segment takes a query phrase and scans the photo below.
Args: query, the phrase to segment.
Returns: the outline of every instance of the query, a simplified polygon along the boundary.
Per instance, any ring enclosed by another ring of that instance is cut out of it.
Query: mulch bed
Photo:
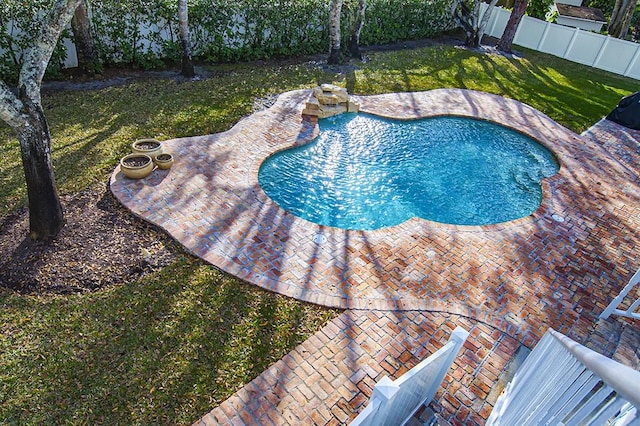
[[[48,242],[32,241],[29,237],[28,209],[23,207],[13,214],[0,218],[0,286],[25,294],[40,294],[47,293],[66,294],[87,292],[106,287],[133,281],[174,261],[181,249],[168,235],[136,217],[123,207],[104,184],[83,192],[61,197],[66,224],[56,238]]]

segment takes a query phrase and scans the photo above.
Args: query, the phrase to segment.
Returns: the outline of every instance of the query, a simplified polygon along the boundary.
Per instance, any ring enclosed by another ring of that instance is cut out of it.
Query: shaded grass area
[[[183,424],[192,422],[265,369],[338,312],[308,305],[253,288],[186,254],[179,261],[139,281],[89,294],[63,297],[20,296],[0,290],[0,422],[27,423]],[[91,91],[46,93],[43,100],[53,139],[53,158],[57,182],[62,193],[76,193],[106,180],[121,156],[129,152],[131,143],[137,138],[153,136],[164,139],[225,131],[250,111],[255,98],[313,86],[321,82],[336,82],[359,94],[426,90],[445,87],[459,87],[496,93],[528,103],[574,131],[581,132],[607,114],[623,96],[637,89],[636,81],[526,50],[524,60],[482,54],[445,45],[397,52],[376,52],[355,71],[324,70],[312,63],[286,64],[243,64],[213,68],[214,77],[190,83],[167,80],[136,81],[124,86]],[[17,140],[7,128],[0,124],[0,220],[25,202],[25,189]]]
[[[62,423],[103,424],[189,424],[208,411],[287,353],[336,314],[335,310],[322,309],[249,286],[189,256],[183,256],[173,265],[134,284],[79,296],[46,298],[18,296],[0,292],[0,417],[2,424],[58,424]]]

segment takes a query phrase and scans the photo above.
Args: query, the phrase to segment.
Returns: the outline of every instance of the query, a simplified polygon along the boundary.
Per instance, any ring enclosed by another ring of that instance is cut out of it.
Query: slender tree
[[[608,27],[608,32],[612,37],[621,38],[625,38],[629,29],[632,18],[637,4],[637,0],[616,0]]]
[[[473,10],[469,6],[465,0],[454,0],[451,6],[451,12],[457,25],[463,29],[465,33],[465,45],[472,48],[476,48],[480,46],[482,39],[484,35],[485,29],[497,0],[492,0],[483,13],[480,5],[485,4],[481,1],[476,1]]]
[[[79,4],[75,12],[71,21],[71,25],[77,54],[78,66],[85,75],[93,75],[100,70],[101,66],[95,46],[86,0],[82,0]]]
[[[351,32],[349,39],[348,48],[349,54],[353,57],[358,59],[362,59],[362,54],[360,50],[360,36],[362,29],[364,25],[365,15],[367,4],[367,0],[358,0],[358,8],[356,14],[355,20],[352,27]]]
[[[502,36],[497,45],[497,49],[508,54],[512,52],[512,44],[518,27],[525,13],[528,4],[528,0],[515,0],[515,4]]]
[[[178,0],[178,7],[179,23],[182,52],[182,63],[181,74],[188,78],[193,78],[195,74],[190,44],[190,36],[188,24],[188,7],[187,0]]]
[[[48,63],[61,33],[66,25],[70,22],[75,10],[82,0],[56,0],[49,12],[39,35],[25,54],[19,77],[17,95],[0,79],[0,118],[16,131],[20,145],[27,189],[29,206],[30,232],[31,238],[41,240],[55,236],[64,225],[64,218],[56,187],[51,160],[51,141],[49,128],[41,103],[40,85]]]
[[[330,31],[330,49],[329,53],[328,64],[338,64],[342,63],[344,59],[342,54],[341,45],[341,15],[343,0],[331,0],[329,29]]]

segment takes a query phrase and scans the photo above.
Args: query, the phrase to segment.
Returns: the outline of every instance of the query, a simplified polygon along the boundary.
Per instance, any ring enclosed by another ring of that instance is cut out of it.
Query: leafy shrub
[[[22,62],[22,57],[26,49],[31,43],[33,39],[33,34],[37,34],[43,24],[44,16],[44,11],[49,10],[53,4],[54,0],[17,0],[0,2],[0,78],[11,83],[16,83]],[[70,30],[65,30],[61,36],[61,40],[58,44],[53,53],[47,69],[47,78],[59,76],[66,58],[66,50],[63,45],[63,40],[70,37]]]
[[[212,62],[264,59],[272,57],[319,53],[328,50],[329,42],[328,21],[330,1],[324,0],[194,0],[189,2],[189,17],[194,59]],[[128,64],[145,68],[162,67],[165,61],[176,61],[180,59],[177,0],[90,0],[93,32],[100,59],[105,65]],[[361,42],[365,44],[379,44],[431,36],[454,27],[449,11],[450,0],[369,0]],[[41,20],[33,20],[34,16],[42,17],[54,0],[18,0],[10,2],[3,2],[0,8],[0,79],[16,81],[21,55],[41,25]],[[357,0],[345,0],[342,21],[345,46],[357,8]],[[50,64],[51,71],[60,70],[65,57],[65,48],[60,42]],[[19,32],[7,24],[14,21]],[[70,30],[63,36],[70,37]]]
[[[526,11],[527,15],[542,20],[546,20],[549,13],[550,9],[553,4],[553,0],[529,0],[528,5]]]

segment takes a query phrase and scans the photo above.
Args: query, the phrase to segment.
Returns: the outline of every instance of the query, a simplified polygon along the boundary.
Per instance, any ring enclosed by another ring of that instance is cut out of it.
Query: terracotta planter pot
[[[165,170],[170,168],[174,162],[174,159],[172,155],[167,153],[163,153],[158,155],[157,155],[154,160],[155,164],[157,165],[159,169],[161,169]]]
[[[154,165],[152,158],[145,154],[132,153],[122,158],[120,162],[120,167],[123,174],[127,177],[133,179],[140,179],[146,177],[153,171]]]
[[[162,153],[162,146],[161,142],[155,139],[149,138],[151,139],[141,139],[137,140],[132,144],[133,152],[139,154],[144,154],[150,156],[153,160],[158,155]]]

